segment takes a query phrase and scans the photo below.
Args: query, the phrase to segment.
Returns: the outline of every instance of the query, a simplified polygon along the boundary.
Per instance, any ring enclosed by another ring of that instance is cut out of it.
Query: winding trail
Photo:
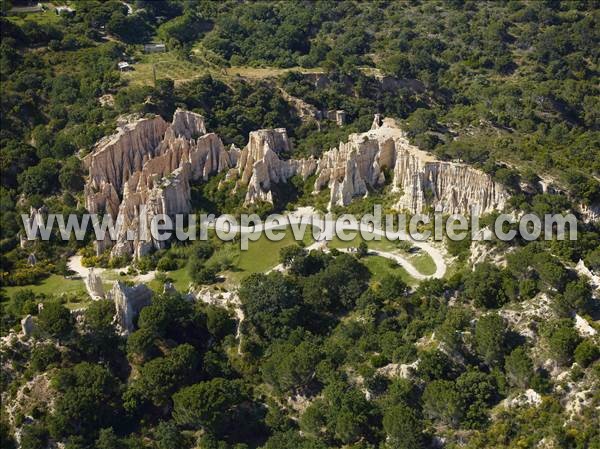
[[[337,230],[363,232],[383,237],[389,240],[401,240],[410,242],[413,246],[417,247],[428,254],[432,259],[436,267],[435,273],[428,275],[424,275],[415,267],[409,259],[399,254],[378,250],[369,250],[369,253],[395,261],[400,265],[414,278],[420,280],[435,278],[439,279],[443,277],[448,269],[441,251],[426,241],[415,240],[404,231],[393,231],[387,232],[381,229],[374,229],[368,225],[360,223],[344,223],[337,226]],[[307,228],[312,227],[319,229],[320,233],[317,237],[318,241],[305,248],[309,250],[322,248],[324,242],[331,241],[336,231],[336,220],[310,219],[316,215],[307,211],[296,210],[285,216],[285,222],[279,223],[274,221],[253,226],[228,225],[215,223],[212,228],[225,232],[234,232],[244,234],[251,234],[290,227],[294,234],[302,235],[305,231],[312,232]],[[280,270],[283,268],[279,265],[268,270]]]

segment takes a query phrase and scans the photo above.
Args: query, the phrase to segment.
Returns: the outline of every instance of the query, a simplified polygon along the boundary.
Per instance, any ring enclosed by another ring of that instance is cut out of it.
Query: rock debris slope
[[[330,206],[347,206],[354,198],[368,196],[369,190],[391,182],[392,194],[397,195],[396,208],[414,213],[421,212],[429,207],[441,206],[445,213],[468,213],[471,205],[477,206],[484,212],[501,209],[508,197],[506,190],[484,173],[464,164],[438,161],[428,154],[409,144],[405,134],[392,120],[375,117],[372,129],[365,133],[350,135],[348,141],[324,153],[320,159],[288,159],[291,149],[286,130],[282,128],[257,130],[250,133],[248,144],[241,150],[233,146],[227,150],[217,135],[206,131],[203,117],[192,112],[177,110],[170,125],[160,117],[136,119],[122,125],[116,134],[100,141],[92,153],[83,160],[90,174],[85,189],[86,206],[91,213],[107,213],[121,225],[115,242],[108,237],[96,245],[99,253],[110,247],[112,256],[129,255],[142,256],[153,248],[161,248],[165,243],[139,234],[138,230],[147,230],[154,215],[190,212],[190,182],[207,179],[216,173],[227,172],[226,178],[236,182],[236,188],[246,188],[245,205],[273,201],[272,185],[287,182],[292,176],[299,176],[304,180],[315,174],[314,193],[330,189]],[[130,230],[136,231],[136,240],[126,239]]]

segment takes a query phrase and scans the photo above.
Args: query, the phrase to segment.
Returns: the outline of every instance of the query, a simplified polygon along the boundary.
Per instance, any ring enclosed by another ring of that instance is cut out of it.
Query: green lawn
[[[176,270],[170,271],[166,273],[167,277],[172,281],[174,286],[178,292],[186,293],[188,291],[191,280],[188,271],[188,267],[186,264],[185,266]],[[150,288],[155,291],[162,292],[163,290],[163,285],[162,281],[155,279],[148,284]]]
[[[406,244],[396,240],[389,240],[384,237],[380,240],[364,240],[361,233],[358,233],[351,241],[343,241],[337,236],[327,245],[331,248],[340,248],[357,247],[363,240],[365,241],[370,249],[388,252],[403,256],[411,262],[418,271],[425,275],[430,275],[435,273],[436,267],[432,258],[425,252],[414,247],[408,252],[404,246]],[[372,233],[364,233],[367,239],[374,236]]]
[[[18,13],[14,15],[9,15],[7,19],[21,27],[27,22],[35,22],[41,26],[57,24],[63,19],[53,10],[46,10],[46,11],[31,13]]]
[[[279,264],[279,253],[282,248],[298,243],[294,239],[291,229],[286,229],[284,238],[279,241],[272,241],[267,238],[265,234],[261,233],[257,241],[249,242],[248,250],[242,251],[237,245],[237,258],[234,262],[235,269],[226,273],[227,278],[237,284],[244,278],[250,274],[260,272],[264,272],[274,267]],[[312,235],[311,227],[307,227],[303,240],[304,244],[308,246],[314,242]]]
[[[207,73],[217,78],[226,79],[241,77],[254,80],[277,77],[282,74],[293,70],[305,73],[320,72],[320,69],[307,69],[299,67],[287,68],[265,67],[259,68],[242,66],[222,67],[210,62],[205,57],[205,51],[198,46],[193,49],[190,59],[183,59],[176,51],[168,51],[163,53],[139,54],[138,59],[133,65],[133,70],[122,73],[122,78],[133,85],[153,85],[153,65],[158,79],[167,77],[173,79],[175,83],[179,83],[191,80]]]
[[[133,64],[133,70],[122,73],[122,78],[135,85],[153,85],[153,65],[156,72],[156,78],[171,78],[177,83],[193,79],[205,73],[211,73],[215,71],[204,64],[200,64],[193,59],[190,61],[179,58],[176,52],[171,51],[163,53],[143,54],[139,56],[139,60]]]
[[[407,273],[400,265],[396,264],[392,260],[379,256],[368,256],[361,258],[361,261],[370,271],[372,275],[371,282],[374,283],[380,281],[384,276],[389,275],[399,276],[405,283],[412,286],[416,283],[416,280]]]
[[[242,251],[238,242],[225,244],[219,248],[207,263],[218,261],[225,262],[234,267],[222,273],[225,278],[226,285],[233,287],[239,284],[244,278],[253,273],[265,272],[279,264],[279,253],[282,248],[296,243],[289,228],[281,241],[271,241],[262,232],[256,241],[250,241],[248,250]],[[429,255],[421,251],[411,254],[399,248],[398,243],[386,240],[368,242],[370,248],[405,255],[422,274],[433,274],[435,270],[435,265]],[[414,285],[415,281],[403,268],[388,259],[377,256],[369,256],[360,260],[372,271],[372,281],[376,282],[387,274],[399,275],[408,285]],[[167,273],[168,277],[172,279],[177,290],[186,292],[191,281],[187,266],[184,267]],[[336,238],[327,245],[331,248],[344,248],[358,245],[362,239],[360,235],[350,242],[344,242]],[[310,228],[307,228],[303,241],[307,246],[314,242]],[[154,281],[151,285],[155,290],[163,287]]]
[[[24,286],[16,286],[4,287],[3,291],[10,297],[18,291],[27,289],[32,291],[36,294],[54,295],[69,294],[86,294],[86,289],[83,281],[79,279],[68,279],[59,275],[53,274],[37,284],[33,284]]]
[[[226,243],[220,246],[206,263],[209,264],[218,262],[234,267],[221,273],[225,278],[226,285],[234,287],[238,285],[242,279],[253,273],[265,272],[279,264],[279,253],[282,248],[296,243],[290,228],[285,233],[285,237],[279,241],[271,241],[262,233],[252,234],[259,237],[256,241],[249,241],[248,250],[241,250],[239,242]],[[172,280],[176,289],[183,292],[187,291],[191,280],[188,270],[187,263],[184,267],[165,273]],[[307,227],[303,241],[307,246],[314,242],[310,227]],[[162,291],[162,284],[158,281],[152,281],[150,285],[154,290]]]

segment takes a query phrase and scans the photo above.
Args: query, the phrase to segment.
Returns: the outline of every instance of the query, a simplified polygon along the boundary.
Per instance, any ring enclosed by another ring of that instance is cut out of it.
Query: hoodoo
[[[225,170],[228,178],[236,180],[236,188],[246,188],[245,205],[267,202],[273,203],[272,185],[286,182],[296,174],[305,180],[315,174],[314,194],[328,188],[330,192],[329,207],[348,205],[354,198],[368,195],[369,191],[391,182],[392,194],[397,196],[396,209],[417,213],[429,207],[440,207],[445,213],[468,213],[471,206],[477,206],[482,213],[502,209],[508,197],[507,191],[487,174],[461,163],[440,161],[409,143],[405,134],[393,120],[376,117],[372,129],[364,133],[350,135],[348,141],[324,153],[321,158],[291,159],[282,156],[291,154],[291,146],[285,128],[264,129],[251,132],[246,146],[241,150],[233,146],[227,150],[217,135],[206,131],[203,117],[193,112],[177,110],[170,125],[159,117],[137,119],[122,125],[114,136],[101,140],[93,152],[83,160],[90,173],[85,189],[87,209],[93,213],[107,212],[121,225],[115,243],[107,239],[96,244],[99,253],[110,247],[112,256],[127,255],[142,256],[153,248],[162,248],[165,242],[148,239],[128,240],[127,231],[148,227],[154,215],[190,212],[190,182],[206,179]]]

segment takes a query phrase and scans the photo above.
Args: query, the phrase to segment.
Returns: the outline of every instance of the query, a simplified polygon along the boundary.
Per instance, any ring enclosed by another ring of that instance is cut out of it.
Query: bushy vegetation
[[[350,2],[195,2],[170,0],[100,1],[73,2],[76,13],[11,13],[8,0],[1,8],[0,285],[27,286],[9,297],[0,291],[2,336],[31,314],[32,335],[20,340],[9,337],[1,344],[3,408],[0,418],[0,446],[15,447],[14,428],[22,430],[20,445],[26,449],[60,443],[70,449],[192,448],[223,449],[427,448],[444,439],[446,448],[535,447],[595,448],[599,439],[597,394],[600,353],[597,337],[577,329],[575,315],[597,327],[598,305],[587,279],[573,269],[579,259],[596,272],[600,269],[600,231],[596,223],[580,224],[578,241],[491,241],[486,248],[501,254],[503,263],[468,264],[471,241],[446,245],[457,261],[447,279],[423,281],[412,289],[392,270],[386,275],[371,273],[365,245],[354,255],[285,246],[278,257],[286,272],[256,273],[241,280],[238,304],[207,305],[176,292],[157,294],[135,321],[135,331],[126,336],[116,332],[111,301],[81,302],[80,294],[63,295],[64,285],[45,295],[29,288],[50,274],[68,275],[66,258],[81,250],[86,264],[124,266],[132,261],[93,254],[90,241],[51,241],[19,246],[20,216],[35,209],[82,214],[84,170],[79,161],[101,137],[111,133],[120,114],[160,114],[168,120],[177,106],[203,114],[209,131],[218,133],[226,145],[245,146],[250,130],[285,126],[294,148],[282,157],[317,156],[354,132],[367,130],[376,112],[398,119],[414,143],[441,158],[466,162],[484,170],[514,193],[507,208],[517,213],[560,213],[599,203],[598,7],[594,2]],[[219,272],[234,269],[228,252],[211,240],[157,251],[134,262],[140,272],[184,270],[195,285],[210,285],[214,296],[225,303]],[[142,43],[154,40],[165,42],[171,57],[213,69],[185,82],[161,77],[150,85],[128,84],[117,70],[117,61],[139,58]],[[240,213],[245,192],[220,175],[192,186],[193,207],[196,212]],[[275,204],[258,204],[252,211],[262,214],[294,203],[324,208],[328,200],[311,194],[314,180],[294,178],[286,185],[274,186]],[[348,122],[341,128],[330,120],[300,120],[284,99],[285,92],[323,111],[344,109]],[[291,68],[258,82],[229,75],[225,67]],[[390,200],[388,187],[346,208],[353,213]],[[517,405],[521,393],[540,393],[539,403]],[[565,405],[584,397],[577,414]],[[32,252],[38,261],[33,266],[26,260]]]

